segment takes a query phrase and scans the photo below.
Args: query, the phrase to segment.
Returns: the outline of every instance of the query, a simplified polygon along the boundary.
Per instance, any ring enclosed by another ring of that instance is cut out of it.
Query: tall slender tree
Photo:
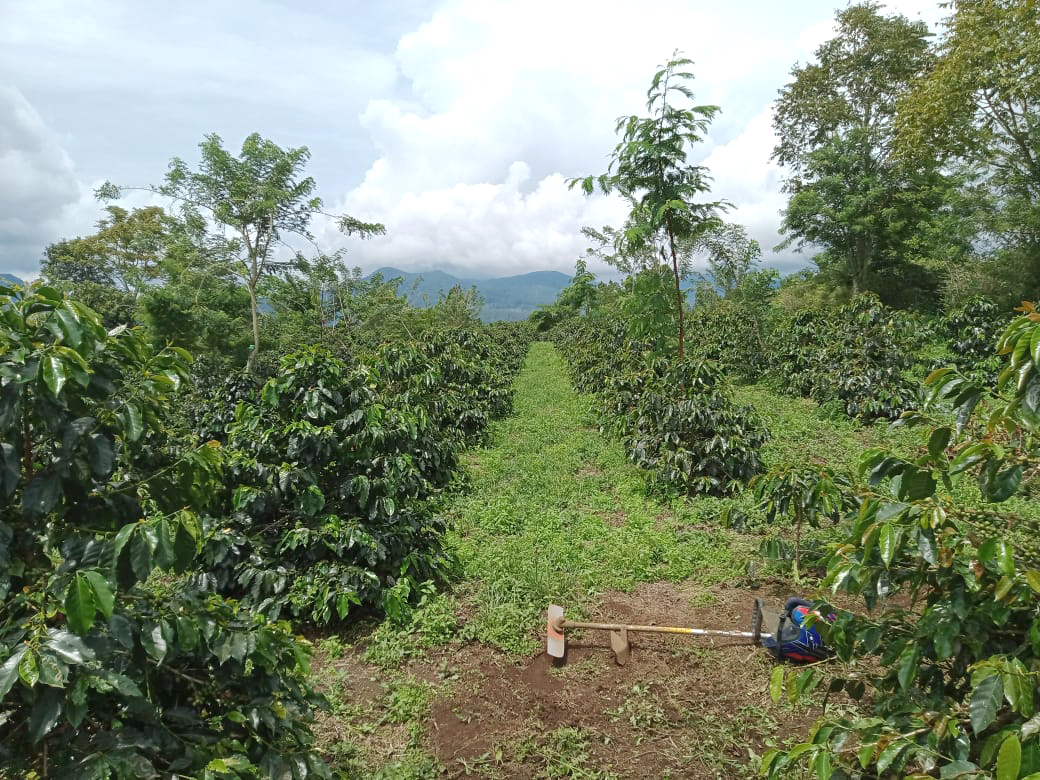
[[[302,175],[311,154],[306,147],[284,149],[255,133],[246,138],[237,157],[224,148],[221,137],[211,133],[199,144],[201,158],[198,170],[193,170],[181,158],[172,158],[163,185],[144,189],[173,198],[179,203],[186,219],[197,221],[206,219],[233,235],[233,269],[249,292],[253,345],[246,365],[251,370],[255,369],[260,347],[258,284],[266,274],[293,268],[297,255],[291,252],[282,257],[276,251],[285,236],[293,234],[312,241],[309,225],[314,215],[322,212],[322,201],[314,195],[316,186],[312,177]],[[335,216],[338,227],[348,235],[357,235],[363,238],[384,233],[384,225],[377,223],[366,223],[347,215]],[[118,197],[122,189],[106,183],[97,194],[103,198]]]
[[[684,267],[682,247],[719,223],[718,213],[725,205],[720,201],[698,202],[697,198],[710,191],[710,178],[705,167],[690,163],[691,148],[699,142],[720,108],[712,105],[691,105],[695,95],[689,85],[694,75],[686,69],[693,62],[676,52],[655,74],[647,94],[647,116],[624,116],[617,119],[616,132],[621,136],[605,174],[570,180],[571,187],[579,185],[587,195],[599,190],[606,194],[617,192],[631,204],[632,211],[624,230],[616,233],[616,253],[621,257],[644,256],[651,251],[672,267],[678,329],[678,357],[683,358],[685,335],[684,298],[680,283],[689,266]]]

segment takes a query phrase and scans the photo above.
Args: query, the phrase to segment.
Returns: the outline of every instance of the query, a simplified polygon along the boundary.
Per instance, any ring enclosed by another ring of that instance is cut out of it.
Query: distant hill
[[[486,279],[463,279],[441,271],[432,271],[416,273],[403,271],[390,267],[386,267],[376,270],[386,279],[401,277],[402,281],[398,288],[398,292],[405,295],[412,304],[418,306],[433,306],[437,301],[441,293],[447,293],[453,286],[458,285],[467,290],[474,285],[485,304],[480,314],[482,321],[489,322],[502,320],[511,321],[524,320],[539,306],[553,302],[561,290],[569,284],[571,277],[566,274],[555,271],[537,271],[519,275]]]
[[[25,286],[25,282],[19,278],[13,275],[5,273],[0,273],[0,284]]]

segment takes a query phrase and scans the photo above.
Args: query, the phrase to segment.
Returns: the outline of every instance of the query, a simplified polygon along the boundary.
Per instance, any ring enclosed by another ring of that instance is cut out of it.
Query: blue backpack
[[[804,625],[806,617],[813,612],[813,605],[810,601],[796,597],[790,597],[785,604],[784,612],[779,616],[779,623],[774,634],[761,633],[761,644],[772,651],[778,660],[788,660],[805,663],[823,660],[832,656],[834,652],[825,646],[821,636],[814,626],[809,628]],[[760,631],[762,608],[761,600],[756,599],[755,604],[756,631]],[[821,618],[830,622],[834,620],[834,615],[829,615],[825,617],[817,615],[817,619]]]

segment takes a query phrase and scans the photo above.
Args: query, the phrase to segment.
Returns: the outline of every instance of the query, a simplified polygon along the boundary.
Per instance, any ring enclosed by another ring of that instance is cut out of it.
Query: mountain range
[[[384,279],[400,278],[398,293],[406,296],[412,305],[423,307],[435,305],[441,294],[446,294],[456,284],[466,290],[475,286],[484,303],[480,316],[483,321],[488,322],[503,320],[510,321],[524,320],[538,307],[555,301],[560,291],[568,285],[571,277],[558,271],[538,271],[513,276],[478,279],[459,278],[443,271],[409,272],[384,266],[369,276],[380,273]],[[24,281],[11,274],[0,273],[0,284],[16,284],[24,286]]]
[[[555,301],[559,292],[569,284],[571,277],[558,271],[537,271],[524,274],[504,277],[477,279],[460,278],[442,271],[408,272],[390,267],[383,267],[369,275],[381,274],[384,279],[402,278],[397,292],[406,296],[412,305],[425,307],[434,305],[442,293],[446,294],[454,286],[458,285],[465,290],[475,286],[484,303],[480,316],[484,322],[524,320],[538,307]]]

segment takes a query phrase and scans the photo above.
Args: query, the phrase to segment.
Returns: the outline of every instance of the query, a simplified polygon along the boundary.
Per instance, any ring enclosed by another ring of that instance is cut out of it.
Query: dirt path
[[[742,641],[636,635],[629,665],[617,667],[603,632],[570,635],[567,664],[557,668],[544,653],[544,609],[551,602],[566,604],[569,615],[634,622],[747,629],[755,596],[778,603],[789,593],[780,585],[751,588],[743,569],[751,541],[720,528],[716,518],[726,501],[701,499],[664,504],[645,495],[643,476],[626,462],[619,446],[607,440],[590,425],[586,401],[573,394],[560,356],[549,344],[535,344],[517,383],[515,415],[496,425],[492,446],[471,456],[471,488],[449,506],[455,529],[449,541],[462,569],[453,593],[430,595],[408,624],[362,632],[351,645],[327,639],[318,663],[335,709],[322,723],[326,752],[348,777],[393,778],[458,777],[515,778],[753,778],[757,758],[779,737],[802,735],[819,710],[772,705],[767,692],[772,665],[767,655]]]

